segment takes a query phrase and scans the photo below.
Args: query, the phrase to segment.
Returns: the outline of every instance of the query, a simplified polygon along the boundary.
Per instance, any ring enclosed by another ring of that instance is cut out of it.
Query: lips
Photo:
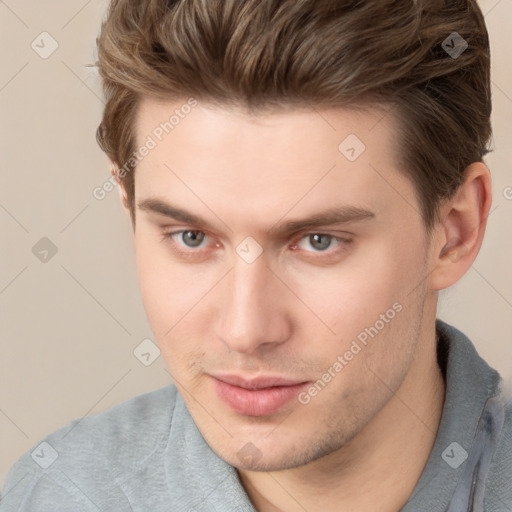
[[[288,379],[272,376],[261,376],[249,379],[240,376],[223,374],[211,377],[215,389],[219,397],[236,413],[251,416],[267,416],[276,413],[299,394],[311,382]]]

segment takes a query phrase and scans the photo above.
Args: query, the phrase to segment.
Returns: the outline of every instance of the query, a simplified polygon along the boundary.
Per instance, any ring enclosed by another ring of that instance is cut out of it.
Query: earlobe
[[[434,235],[433,246],[432,263],[434,268],[430,275],[430,289],[436,291],[447,288],[457,282],[470,268],[477,256],[481,246],[491,203],[491,185],[490,172],[486,165],[480,162],[476,162],[467,167],[465,174],[466,178],[452,198],[442,205],[439,225]]]

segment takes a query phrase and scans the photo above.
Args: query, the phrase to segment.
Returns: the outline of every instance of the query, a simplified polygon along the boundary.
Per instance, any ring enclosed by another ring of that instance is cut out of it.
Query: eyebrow
[[[306,218],[289,220],[271,227],[267,232],[270,236],[275,237],[285,236],[294,232],[318,227],[366,220],[375,218],[375,213],[369,210],[353,206],[336,206],[314,214]],[[137,203],[137,206],[140,210],[159,214],[185,223],[204,227],[210,230],[216,230],[215,226],[205,219],[184,209],[177,207],[157,198],[148,198]]]

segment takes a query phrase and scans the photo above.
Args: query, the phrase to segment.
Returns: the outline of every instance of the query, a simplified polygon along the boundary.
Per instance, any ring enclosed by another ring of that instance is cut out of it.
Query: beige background
[[[95,143],[95,133],[103,107],[100,83],[95,69],[84,66],[95,61],[95,41],[107,4],[107,0],[26,1],[0,0],[1,67],[0,72],[0,156],[1,160],[0,203],[1,254],[0,283],[0,486],[13,462],[47,434],[76,418],[97,413],[133,396],[168,384],[171,380],[160,357],[146,368],[132,353],[143,339],[152,337],[139,295],[133,253],[131,228],[119,202],[117,190],[99,202],[91,193],[109,177],[108,161]],[[468,334],[486,361],[507,375],[512,367],[512,172],[512,32],[508,23],[512,18],[512,0],[487,0],[480,2],[488,24],[492,48],[494,152],[486,158],[493,175],[494,203],[483,248],[471,271],[454,287],[443,293],[439,316]],[[42,237],[48,237],[59,251],[44,264],[32,253],[32,248]],[[49,36],[39,36],[46,31],[58,42],[58,49],[45,60],[31,48],[32,41],[41,53],[51,48]]]

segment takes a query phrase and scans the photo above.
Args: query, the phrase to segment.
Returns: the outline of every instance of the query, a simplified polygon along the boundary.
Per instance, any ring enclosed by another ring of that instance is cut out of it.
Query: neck
[[[345,510],[396,512],[404,506],[411,495],[424,469],[435,441],[444,403],[445,387],[443,376],[437,362],[435,325],[431,322],[430,332],[423,332],[413,363],[401,386],[385,406],[356,437],[337,451],[303,466],[282,471],[268,472],[239,471],[240,479],[256,509],[260,512],[303,512],[307,510],[322,510],[326,512]]]

